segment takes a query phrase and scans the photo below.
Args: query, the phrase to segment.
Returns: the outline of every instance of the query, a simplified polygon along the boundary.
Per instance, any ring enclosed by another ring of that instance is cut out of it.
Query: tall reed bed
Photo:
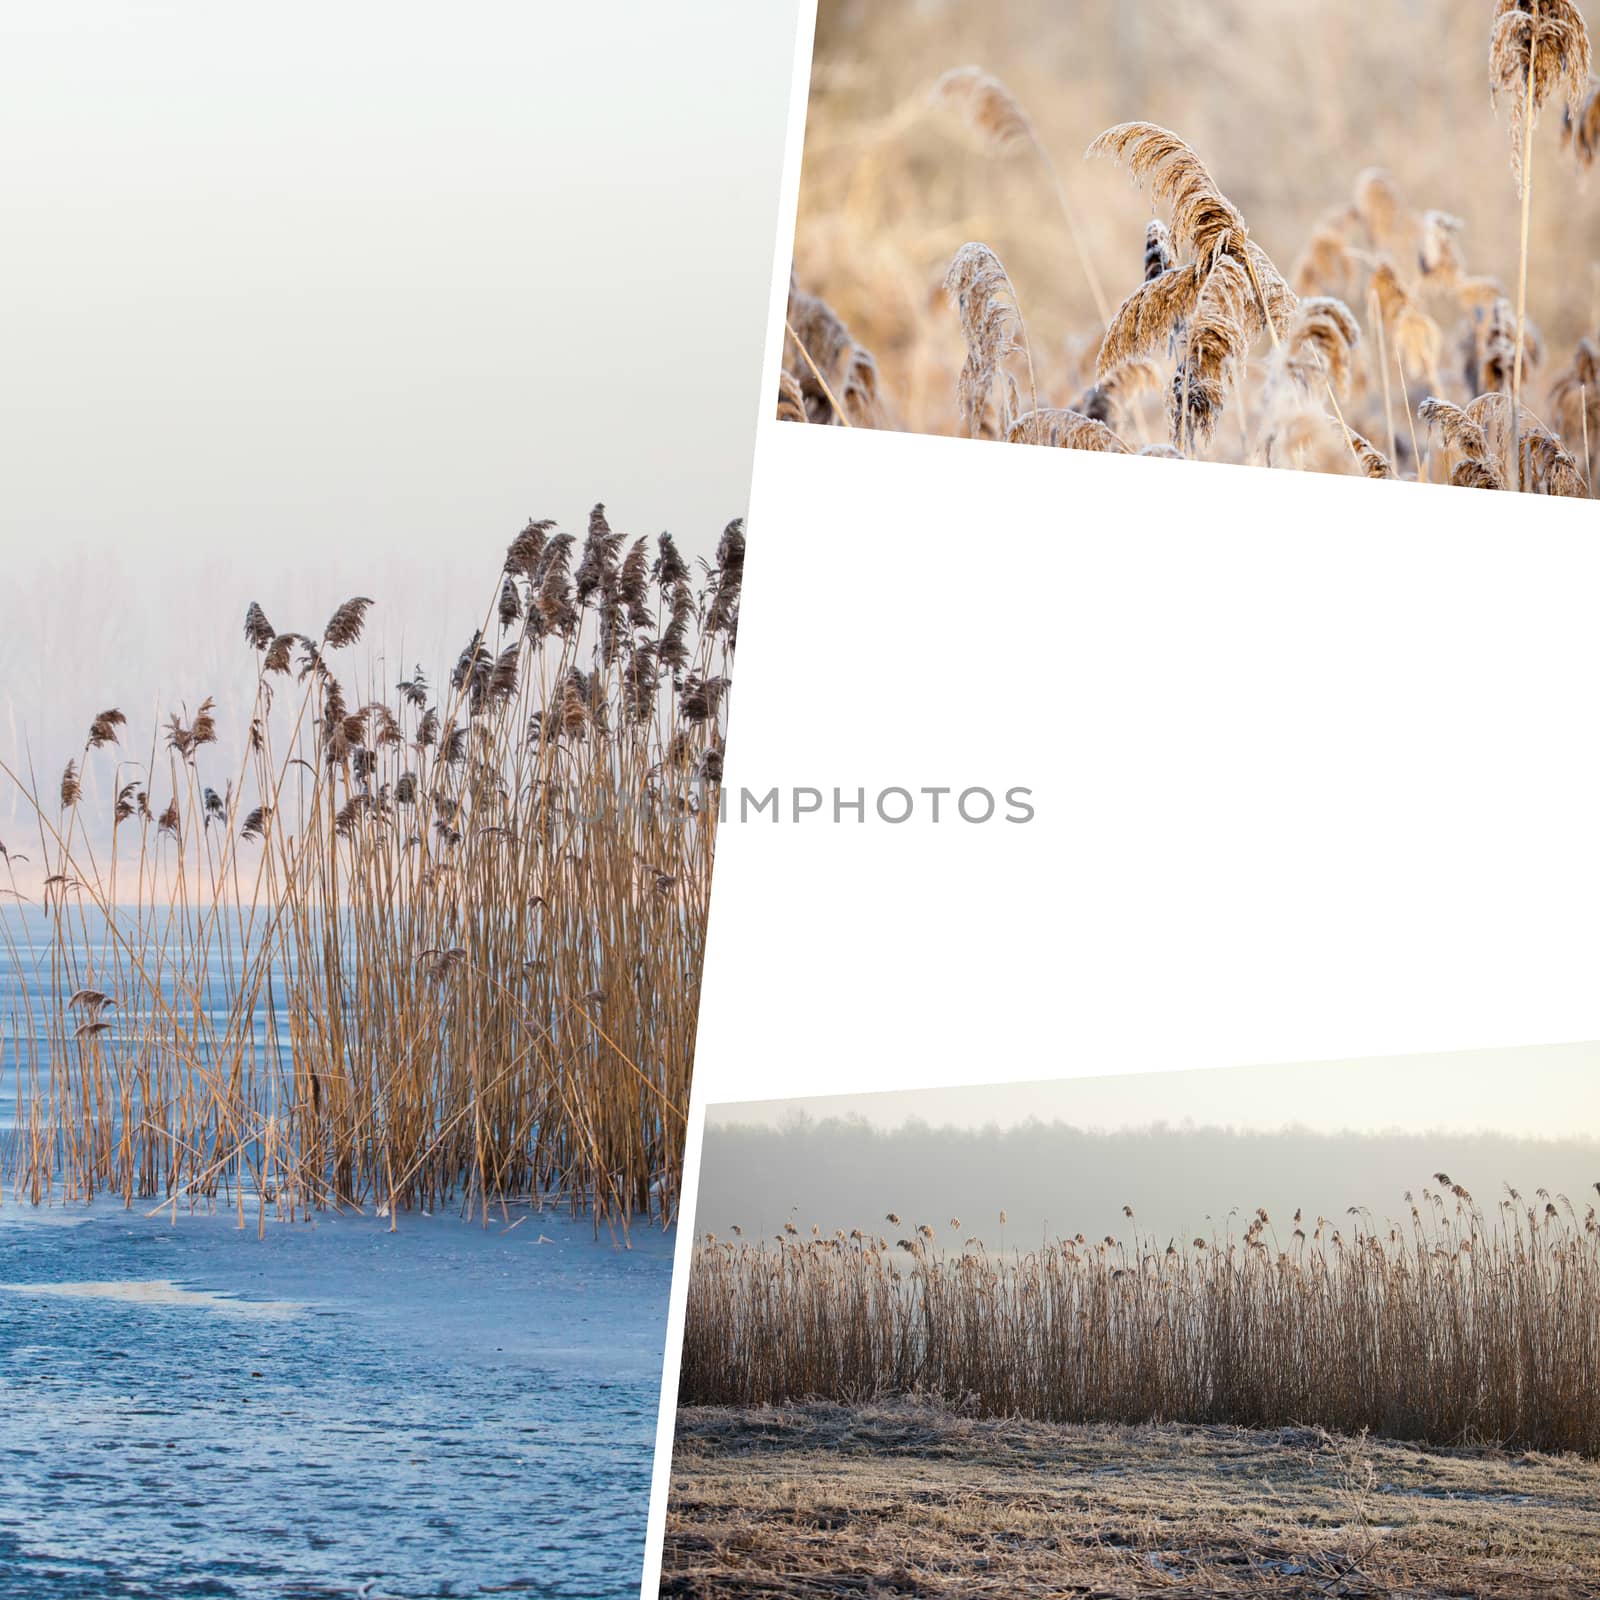
[[[1440,1443],[1475,1442],[1600,1456],[1600,1228],[1592,1205],[1581,1217],[1565,1197],[1507,1195],[1488,1215],[1442,1173],[1410,1206],[1406,1224],[1379,1225],[1366,1214],[1277,1225],[1260,1210],[1241,1235],[1164,1241],[1131,1227],[1127,1239],[1060,1238],[1025,1251],[992,1250],[977,1238],[923,1223],[896,1240],[870,1232],[808,1237],[790,1224],[770,1241],[698,1240],[689,1287],[680,1394],[683,1405],[760,1405],[815,1398],[855,1403],[893,1394],[926,1395],[996,1415],[1064,1422],[1199,1422],[1261,1427],[1296,1424]]]
[[[741,523],[729,524],[711,562],[693,571],[671,536],[625,541],[596,506],[582,541],[548,521],[532,522],[511,541],[483,620],[436,683],[420,666],[396,685],[356,655],[372,600],[348,599],[319,632],[280,631],[251,603],[243,629],[256,663],[254,699],[226,766],[213,702],[177,712],[137,748],[121,711],[102,712],[51,793],[6,766],[35,814],[47,938],[25,951],[16,912],[0,912],[6,959],[30,970],[20,1014],[6,1020],[20,1042],[14,1130],[3,1153],[12,1192],[37,1204],[53,1196],[232,1205],[262,1223],[332,1205],[398,1210],[456,1202],[482,1212],[518,1196],[557,1200],[615,1222],[675,1214],[745,544]],[[111,814],[89,814],[84,773],[98,762]],[[8,857],[9,900],[24,898]]]
[[[1268,253],[1197,147],[1155,120],[1124,121],[1093,134],[1066,93],[1049,109],[1088,141],[1086,155],[1121,166],[1155,213],[1138,231],[1114,232],[1085,213],[1078,175],[1065,182],[1046,137],[1007,83],[977,66],[948,69],[879,124],[841,127],[814,115],[818,173],[848,171],[833,203],[808,179],[778,398],[779,419],[812,424],[910,428],[1021,444],[1173,458],[1209,459],[1576,498],[1593,496],[1600,443],[1600,272],[1590,228],[1585,258],[1535,260],[1534,204],[1540,112],[1560,113],[1563,166],[1587,174],[1600,147],[1600,81],[1592,78],[1589,28],[1573,0],[1495,0],[1489,19],[1489,95],[1476,88],[1485,121],[1502,112],[1510,141],[1508,173],[1473,172],[1470,187],[1501,196],[1489,216],[1496,248],[1509,238],[1506,277],[1472,264],[1469,226],[1448,209],[1464,178],[1449,171],[1450,194],[1410,196],[1391,168],[1366,167],[1280,261]],[[930,171],[930,143],[896,154],[923,124],[960,134],[981,163],[974,208],[993,228],[943,256],[942,295],[893,275],[886,262],[924,257],[942,234]],[[1283,191],[1283,167],[1306,162],[1309,136],[1299,126],[1258,130],[1252,191]],[[1227,71],[1301,64],[1301,54],[1275,25],[1240,30]],[[1329,58],[1369,50],[1382,66],[1399,47],[1333,9]],[[901,18],[875,36],[900,59],[933,17]],[[1471,28],[1481,47],[1483,21],[1451,3],[1431,25],[1430,41]],[[1037,304],[1062,300],[1061,283],[1078,315],[1064,334],[1044,331]],[[1529,310],[1539,300],[1576,332],[1552,350]],[[856,235],[876,205],[900,213],[907,240],[880,223],[869,241]],[[1379,102],[1360,144],[1381,149],[1388,108]],[[1313,147],[1319,187],[1343,152]],[[852,82],[840,62],[823,59],[820,82]],[[1130,26],[1107,15],[1090,26],[1109,37]],[[818,292],[849,300],[849,325]],[[1460,131],[1439,119],[1432,136],[1450,142]],[[945,352],[960,349],[960,370],[949,373]],[[1000,240],[1026,244],[1020,264]],[[1181,79],[1198,65],[1165,63]],[[1033,26],[1059,28],[1046,9]],[[1417,154],[1397,146],[1396,168]],[[1040,239],[1061,236],[1047,257]],[[878,337],[893,353],[880,365]]]

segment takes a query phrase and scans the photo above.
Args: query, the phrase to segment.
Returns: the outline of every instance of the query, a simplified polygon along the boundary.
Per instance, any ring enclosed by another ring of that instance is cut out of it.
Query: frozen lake
[[[314,1223],[240,1228],[229,1214],[153,1218],[114,1204],[38,1211],[8,1203],[0,1219],[0,1593],[30,1600],[176,1600],[180,1597],[453,1596],[523,1593],[588,1600],[638,1594],[671,1259],[672,1235],[637,1227],[626,1251],[584,1222],[531,1213],[511,1228],[405,1214],[396,1233],[377,1217],[326,1215]]]
[[[67,917],[64,924],[69,933],[70,963],[53,972],[51,961],[54,923],[39,907],[0,900],[0,1132],[16,1126],[18,1075],[32,1061],[46,1082],[49,1071],[49,1042],[46,1031],[48,1000],[54,982],[66,995],[81,981],[104,983],[115,968],[115,943],[108,937],[105,920],[91,909]],[[199,1030],[200,1054],[206,1054],[206,1040],[226,1033],[230,1017],[237,945],[225,937],[225,928],[216,942],[208,945],[203,965],[206,985],[198,1011],[205,1025]],[[264,998],[251,1015],[251,1028],[260,1058],[266,1059],[276,1038],[288,1043],[281,1019],[273,1023]],[[174,974],[169,970],[162,974],[162,992],[187,1014],[194,1012],[193,996],[186,992],[178,1002]],[[166,952],[173,958],[182,941],[172,935]],[[137,1020],[119,1012],[118,1020],[132,1024]],[[123,910],[118,916],[125,924],[133,913]]]

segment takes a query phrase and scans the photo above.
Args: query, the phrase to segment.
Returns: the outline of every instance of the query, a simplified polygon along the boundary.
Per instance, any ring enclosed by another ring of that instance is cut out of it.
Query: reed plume
[[[263,652],[271,648],[277,636],[258,603],[252,601],[247,608],[244,626],[245,637],[250,646],[259,652]]]
[[[1068,227],[1084,278],[1102,323],[1109,319],[1110,308],[1088,249],[1082,224],[1053,161],[1020,103],[1004,84],[974,65],[949,70],[938,79],[930,93],[934,103],[956,108],[979,144],[989,154],[1004,158],[1028,149],[1037,156],[1049,178]]]
[[[1291,267],[1290,280],[1296,294],[1307,297],[1323,295],[1342,297],[1348,293],[1349,285],[1360,268],[1348,240],[1334,227],[1319,223],[1313,230],[1304,248]]]
[[[1497,109],[1505,98],[1512,170],[1520,196],[1526,189],[1531,167],[1531,134],[1545,105],[1556,95],[1563,96],[1568,117],[1576,123],[1589,92],[1591,44],[1584,18],[1572,0],[1496,0],[1491,27],[1489,62],[1491,101]]]
[[[1479,392],[1514,392],[1521,353],[1515,307],[1506,298],[1499,298],[1494,303],[1487,317],[1480,322],[1475,354],[1477,366],[1475,385]]]
[[[1428,430],[1438,432],[1447,450],[1463,458],[1450,467],[1450,480],[1455,486],[1499,490],[1506,486],[1500,465],[1492,453],[1489,441],[1480,422],[1465,410],[1437,397],[1429,397],[1418,409],[1418,416]]]
[[[1146,282],[1156,279],[1177,265],[1177,259],[1170,230],[1160,218],[1153,218],[1147,226],[1144,262],[1144,276]]]
[[[1338,396],[1348,395],[1352,377],[1353,356],[1361,341],[1360,327],[1349,307],[1334,297],[1316,296],[1301,301],[1287,332],[1285,366],[1289,375],[1304,391],[1315,392],[1330,384]]]
[[[1007,434],[1008,442],[1121,454],[1129,454],[1129,446],[1104,422],[1069,409],[1048,409],[1026,413],[1014,422]]]
[[[1003,83],[974,65],[949,69],[933,85],[931,97],[935,103],[954,108],[961,116],[981,147],[989,154],[1005,157],[1027,150],[1042,154],[1034,128],[1017,100]]]
[[[1162,367],[1155,359],[1135,357],[1123,362],[1085,391],[1071,409],[1116,429],[1133,422],[1138,403],[1143,395],[1162,393],[1166,380]]]
[[[1564,135],[1575,155],[1580,166],[1586,171],[1592,168],[1600,151],[1600,80],[1592,80],[1580,102],[1568,106],[1564,120]]]
[[[1465,410],[1466,417],[1481,431],[1491,453],[1498,456],[1514,449],[1519,450],[1518,479],[1529,491],[1560,497],[1583,498],[1588,492],[1584,473],[1575,457],[1540,419],[1525,408],[1517,409],[1509,394],[1487,393],[1474,400]]]
[[[1385,260],[1378,264],[1372,275],[1371,291],[1378,304],[1379,318],[1390,348],[1394,351],[1407,378],[1418,377],[1430,388],[1437,388],[1444,336],[1437,322],[1418,305],[1391,262]]]
[[[1424,213],[1420,223],[1418,247],[1418,262],[1422,277],[1432,285],[1447,289],[1454,286],[1465,270],[1459,242],[1465,230],[1465,223],[1459,218],[1436,209]]]
[[[1351,432],[1349,436],[1351,446],[1367,477],[1380,480],[1393,479],[1396,475],[1390,460],[1361,435]]]
[[[1147,250],[1146,279],[1114,314],[1096,365],[1102,379],[1123,360],[1149,354],[1160,340],[1175,340],[1182,324],[1182,351],[1169,405],[1174,443],[1181,449],[1210,438],[1222,413],[1228,388],[1236,379],[1255,337],[1264,329],[1278,346],[1279,328],[1294,309],[1296,297],[1270,258],[1250,239],[1242,216],[1226,197],[1192,148],[1170,131],[1151,123],[1133,122],[1107,129],[1089,145],[1088,157],[1111,156],[1172,210],[1170,237],[1177,251],[1195,258],[1186,266],[1169,267],[1151,277]]]
[[[1143,358],[1162,347],[1182,346],[1182,339],[1206,281],[1206,274],[1198,262],[1182,267],[1168,266],[1149,277],[1115,310],[1096,359],[1097,380],[1102,382],[1126,362]]]
[[[98,714],[92,721],[87,738],[87,748],[91,750],[101,749],[107,745],[118,742],[118,729],[126,725],[126,717],[119,709],[109,709]]]
[[[1238,256],[1221,253],[1206,276],[1189,317],[1183,357],[1170,385],[1169,416],[1174,444],[1183,450],[1210,440],[1223,413],[1228,391],[1240,376],[1253,341],[1265,323],[1259,299]]]
[[[1552,384],[1549,397],[1550,407],[1563,438],[1581,446],[1592,479],[1592,456],[1596,445],[1600,443],[1600,341],[1586,336],[1578,341],[1568,368],[1558,375]]]
[[[784,418],[783,397],[786,384],[792,410],[796,394],[806,422],[868,427],[885,427],[888,419],[878,400],[876,365],[871,353],[857,344],[842,321],[824,301],[801,290],[792,272],[786,326],[800,359],[790,369],[787,356],[780,386],[780,421]]]
[[[776,413],[777,420],[804,423],[809,421],[804,392],[799,382],[788,370],[784,369],[779,373],[779,396]]]
[[[1384,168],[1372,167],[1358,174],[1354,188],[1354,209],[1375,248],[1382,250],[1392,249],[1405,232],[1408,221],[1408,212],[1400,190],[1391,173]]]
[[[1523,344],[1527,318],[1527,293],[1531,222],[1533,134],[1541,109],[1556,93],[1565,93],[1569,120],[1574,117],[1587,89],[1591,60],[1590,39],[1582,16],[1571,0],[1496,0],[1489,54],[1491,103],[1498,106],[1502,94],[1508,99],[1512,173],[1522,202],[1515,349],[1513,368],[1510,451],[1514,460],[1521,460],[1516,436],[1522,399]]]
[[[1107,156],[1126,166],[1135,180],[1146,185],[1154,198],[1168,203],[1172,213],[1171,234],[1180,250],[1194,256],[1207,271],[1225,254],[1243,260],[1250,246],[1243,217],[1222,192],[1195,152],[1175,134],[1153,123],[1130,122],[1107,129],[1088,146],[1087,157]]]
[[[1016,383],[1004,362],[1020,348],[1027,358],[1033,411],[1038,411],[1037,393],[1023,319],[1015,291],[1001,261],[988,246],[970,241],[957,252],[946,273],[945,290],[958,316],[967,352],[957,387],[961,422],[969,437],[1007,437],[1018,410]]]

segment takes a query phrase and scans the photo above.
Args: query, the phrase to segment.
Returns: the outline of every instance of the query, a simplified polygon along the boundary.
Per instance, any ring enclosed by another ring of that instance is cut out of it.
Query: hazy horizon
[[[706,1128],[742,1125],[774,1128],[799,1115],[815,1120],[848,1116],[887,1131],[910,1122],[967,1129],[1014,1127],[1029,1121],[1062,1121],[1084,1129],[1117,1129],[1190,1121],[1259,1132],[1295,1128],[1316,1132],[1502,1133],[1524,1137],[1600,1136],[1600,1040],[1529,1046],[1215,1068],[1077,1076],[923,1089],[891,1089],[851,1095],[776,1098],[708,1105]]]
[[[186,0],[11,7],[0,29],[0,185],[10,213],[0,406],[1,538],[7,582],[0,608],[0,760],[33,751],[41,789],[51,793],[96,713],[115,704],[129,715],[128,750],[147,749],[152,719],[213,694],[224,707],[254,687],[253,660],[240,631],[251,600],[280,628],[313,631],[351,594],[375,598],[368,634],[390,684],[416,661],[447,668],[487,607],[505,546],[528,518],[550,517],[580,536],[596,501],[629,536],[671,530],[688,556],[707,556],[748,497],[798,6],[712,0],[683,16],[635,0],[598,11],[488,2],[462,14],[417,4],[279,7],[271,21]],[[0,782],[0,839],[26,831]]]
[[[1100,1237],[1127,1226],[1121,1207],[1133,1206],[1138,1225],[1166,1233],[1204,1232],[1231,1211],[1342,1216],[1351,1205],[1401,1219],[1405,1200],[1443,1170],[1491,1211],[1510,1183],[1530,1197],[1539,1186],[1591,1205],[1600,1170],[1600,1042],[1423,1056],[1215,1069],[726,1104],[707,1107],[696,1229],[722,1233],[733,1223],[767,1233],[787,1218],[823,1229],[881,1227],[886,1211],[939,1227],[958,1216],[992,1243],[1005,1208],[1010,1239],[1037,1238],[1044,1227]]]
[[[771,1236],[785,1221],[826,1234],[856,1228],[890,1235],[926,1223],[944,1248],[976,1235],[989,1244],[1029,1245],[1064,1234],[1127,1239],[1133,1230],[1169,1238],[1239,1235],[1261,1206],[1286,1242],[1301,1211],[1309,1234],[1320,1216],[1348,1235],[1360,1210],[1370,1223],[1401,1223],[1442,1172],[1467,1189],[1487,1217],[1515,1190],[1522,1206],[1544,1207],[1539,1191],[1567,1199],[1580,1215],[1595,1204],[1600,1175],[1600,1143],[1592,1138],[1518,1139],[1502,1135],[1330,1134],[1291,1128],[1259,1133],[1203,1124],[1092,1131],[1057,1122],[980,1131],[908,1125],[888,1132],[860,1122],[833,1120],[778,1129],[733,1124],[706,1129],[694,1226],[725,1237],[736,1223],[751,1237]]]

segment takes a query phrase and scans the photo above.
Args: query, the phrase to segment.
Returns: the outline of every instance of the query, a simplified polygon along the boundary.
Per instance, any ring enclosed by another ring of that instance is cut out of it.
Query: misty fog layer
[[[255,667],[240,630],[252,599],[280,629],[319,633],[335,605],[358,593],[378,601],[368,638],[384,647],[374,682],[383,695],[418,662],[445,670],[495,597],[504,547],[528,518],[554,518],[579,535],[596,500],[631,537],[671,529],[688,559],[711,555],[723,526],[746,511],[795,33],[795,7],[709,0],[690,15],[637,0],[602,8],[485,4],[448,11],[416,3],[278,7],[272,28],[237,7],[82,0],[71,6],[10,6],[0,20],[0,114],[13,152],[0,177],[9,218],[0,376],[0,758],[50,796],[95,714],[113,705],[128,714],[125,758],[147,763],[153,726],[213,695],[224,739],[249,718]],[[0,842],[39,855],[30,810],[0,781]],[[91,763],[87,808],[103,816],[110,777]]]
[[[911,1122],[887,1132],[855,1119],[808,1120],[798,1116],[780,1128],[710,1123],[705,1131],[695,1228],[725,1236],[732,1225],[770,1236],[789,1220],[802,1228],[891,1230],[884,1217],[893,1210],[906,1226],[933,1225],[942,1244],[957,1244],[975,1234],[991,1246],[1001,1243],[1000,1211],[1006,1211],[1005,1244],[1026,1247],[1046,1235],[1130,1236],[1123,1206],[1132,1206],[1138,1230],[1167,1238],[1226,1232],[1234,1210],[1233,1232],[1240,1233],[1257,1207],[1266,1207],[1282,1241],[1288,1241],[1296,1208],[1342,1223],[1349,1207],[1366,1207],[1378,1221],[1407,1219],[1406,1191],[1418,1196],[1440,1171],[1467,1188],[1487,1214],[1515,1187],[1531,1204],[1538,1188],[1569,1197],[1580,1212],[1595,1201],[1600,1174],[1600,1143],[1591,1139],[1533,1140],[1490,1134],[1325,1134],[1290,1128],[1272,1134],[1193,1125],[1100,1132],[1036,1120],[1010,1129],[958,1129]]]

